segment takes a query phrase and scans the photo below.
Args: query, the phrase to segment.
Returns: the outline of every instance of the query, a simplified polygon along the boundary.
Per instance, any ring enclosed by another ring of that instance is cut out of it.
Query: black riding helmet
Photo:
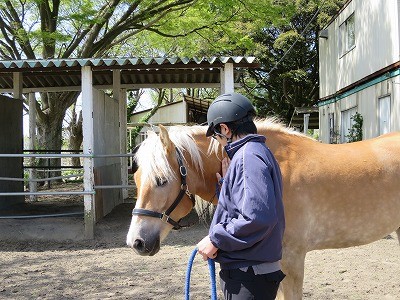
[[[214,133],[214,129],[218,124],[239,121],[246,119],[246,117],[254,116],[256,113],[255,109],[248,98],[240,94],[234,93],[219,95],[211,104],[208,110],[207,115],[208,128],[206,134],[207,137],[212,135]],[[248,119],[249,121],[252,119]]]

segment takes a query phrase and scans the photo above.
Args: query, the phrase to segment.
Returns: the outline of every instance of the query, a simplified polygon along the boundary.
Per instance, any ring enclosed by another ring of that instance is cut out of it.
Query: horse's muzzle
[[[160,239],[158,238],[154,240],[154,242],[145,241],[145,240],[141,238],[138,238],[134,240],[132,245],[130,245],[134,250],[137,254],[144,256],[152,256],[156,254],[160,249]]]

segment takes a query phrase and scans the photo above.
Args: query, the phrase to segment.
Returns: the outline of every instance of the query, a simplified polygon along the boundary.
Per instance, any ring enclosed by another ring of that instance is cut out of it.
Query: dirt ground
[[[172,232],[163,244],[160,252],[153,257],[140,257],[125,246],[125,237],[129,226],[132,204],[122,204],[97,224],[96,237],[94,241],[69,241],[68,239],[80,237],[68,234],[68,228],[79,229],[83,224],[82,219],[75,217],[56,219],[50,218],[35,220],[0,220],[0,299],[175,299],[184,299],[184,285],[187,261],[196,244],[207,232],[207,226],[198,224],[190,228]],[[315,251],[307,254],[303,299],[356,299],[365,300],[380,299],[389,300],[400,299],[400,247],[396,235],[392,234],[384,239],[368,245],[346,249]],[[197,257],[192,271],[191,292],[191,299],[209,299],[210,291],[207,264]],[[4,232],[19,233],[11,240]]]

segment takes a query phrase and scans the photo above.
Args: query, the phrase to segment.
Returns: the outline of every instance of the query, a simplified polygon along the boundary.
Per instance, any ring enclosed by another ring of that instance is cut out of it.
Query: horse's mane
[[[285,134],[292,135],[309,139],[314,140],[314,139],[302,133],[297,131],[293,128],[288,127],[281,121],[275,117],[269,117],[265,118],[258,118],[254,120],[256,126],[259,133],[261,134],[261,131],[270,131],[279,132]],[[209,146],[207,154],[215,153],[221,160],[222,158],[223,148],[219,144],[219,143],[214,140],[212,140]],[[267,138],[268,140],[268,135]]]
[[[281,121],[278,118],[274,117],[269,117],[265,118],[260,118],[255,120],[255,123],[259,131],[261,129],[285,133],[290,135],[294,135],[307,138],[311,138],[310,137],[302,133],[295,130],[294,128],[288,127]]]
[[[135,156],[135,160],[142,169],[143,175],[149,178],[155,184],[157,179],[168,180],[177,179],[176,171],[172,169],[167,157],[160,139],[154,131],[149,131],[148,136],[142,143]],[[203,174],[203,164],[200,151],[193,137],[194,133],[203,132],[204,128],[197,126],[171,126],[168,131],[170,139],[182,154],[188,153],[185,157],[190,157],[191,163],[199,174]],[[184,157],[186,167],[188,165],[188,161]]]
[[[142,169],[143,174],[155,183],[157,179],[170,180],[177,178],[176,171],[172,169],[168,161],[167,157],[160,139],[154,131],[149,131],[148,136],[142,143],[135,156],[135,160]],[[194,135],[205,135],[206,130],[206,126],[170,126],[168,132],[171,140],[182,153],[187,153],[186,157],[190,157],[191,163],[199,174],[203,174],[203,162],[201,156],[201,151],[198,147],[194,139]],[[307,136],[292,129],[287,127],[276,118],[255,119],[255,123],[259,131],[263,129],[280,132],[287,134],[308,138]],[[208,154],[214,152],[221,160],[223,150],[219,143],[210,138],[210,144],[208,150]],[[188,163],[185,159],[185,164],[188,165]]]

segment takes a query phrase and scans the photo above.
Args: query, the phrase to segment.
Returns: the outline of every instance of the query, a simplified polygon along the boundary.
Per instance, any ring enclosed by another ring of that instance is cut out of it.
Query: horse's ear
[[[159,125],[160,131],[160,135],[159,133],[160,139],[167,153],[172,153],[174,149],[174,145],[170,139],[167,129],[162,125],[161,124]]]

